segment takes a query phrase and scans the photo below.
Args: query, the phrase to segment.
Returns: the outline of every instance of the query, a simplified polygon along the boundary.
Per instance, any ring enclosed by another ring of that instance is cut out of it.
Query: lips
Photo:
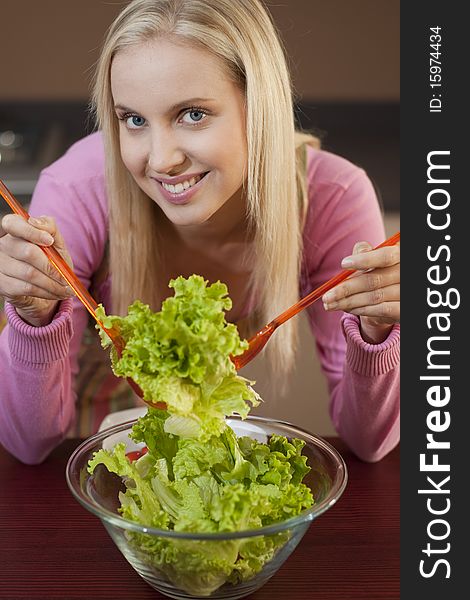
[[[202,184],[202,182],[208,174],[210,172],[203,172],[205,173],[189,174],[180,176],[169,179],[159,179],[153,178],[158,185],[162,195],[168,201],[173,204],[186,204],[198,190]]]
[[[207,173],[196,175],[191,177],[187,176],[187,178],[180,182],[174,182],[160,181],[163,188],[169,192],[174,194],[178,194],[192,187],[198,183]]]

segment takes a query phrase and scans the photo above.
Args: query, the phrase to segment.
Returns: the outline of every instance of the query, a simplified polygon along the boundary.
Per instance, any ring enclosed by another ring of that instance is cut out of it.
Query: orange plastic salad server
[[[276,329],[281,325],[320,298],[328,291],[349,277],[357,271],[353,269],[348,269],[339,273],[317,288],[289,308],[274,319],[252,337],[248,340],[249,346],[247,350],[242,354],[231,358],[238,371],[248,363],[262,350]],[[374,248],[375,249],[387,246],[392,246],[399,242],[400,238],[400,233],[398,232]]]

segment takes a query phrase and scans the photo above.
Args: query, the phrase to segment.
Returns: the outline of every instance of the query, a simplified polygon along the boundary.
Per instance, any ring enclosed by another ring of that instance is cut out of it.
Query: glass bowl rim
[[[338,465],[338,476],[326,498],[294,517],[269,525],[260,528],[227,532],[207,533],[187,532],[179,532],[172,530],[166,530],[144,525],[128,520],[90,500],[84,493],[73,484],[70,474],[82,451],[91,446],[97,441],[130,428],[139,419],[133,419],[100,431],[84,440],[73,452],[68,459],[65,472],[67,484],[72,494],[79,503],[91,513],[110,524],[120,528],[140,533],[175,539],[216,541],[217,540],[230,540],[274,534],[297,526],[304,522],[312,521],[336,503],[342,494],[347,484],[348,478],[348,471],[344,460],[340,453],[330,444],[320,436],[311,433],[286,421],[250,415],[244,419],[235,414],[227,418],[243,421],[265,424],[269,422],[279,426],[287,427],[301,434],[306,440],[325,451]]]

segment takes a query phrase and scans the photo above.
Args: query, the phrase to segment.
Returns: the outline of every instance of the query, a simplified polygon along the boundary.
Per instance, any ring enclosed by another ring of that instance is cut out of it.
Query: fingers
[[[3,235],[9,234],[15,241],[23,240],[32,244],[42,246],[50,246],[53,244],[55,248],[66,261],[71,268],[73,268],[72,262],[62,236],[57,227],[55,220],[51,217],[46,216],[38,217],[32,217],[27,221],[18,215],[9,214],[2,219],[1,224]],[[43,256],[42,262],[44,265],[49,264],[43,253],[39,254],[36,253],[37,256]],[[0,244],[5,243],[5,238],[0,236]],[[57,273],[56,269],[52,267],[55,276]],[[42,269],[47,273],[52,271]],[[9,245],[12,240],[7,241]],[[16,257],[22,260],[22,257]],[[0,252],[2,247],[0,245]]]
[[[43,216],[41,217],[30,217],[28,224],[32,225],[33,227],[43,231],[47,234],[52,235],[54,246],[68,263],[72,269],[72,263],[62,236],[53,217]]]
[[[0,271],[6,274],[14,277],[21,276],[29,277],[33,273],[28,270],[32,267],[58,283],[66,286],[66,282],[37,245],[15,238],[10,238],[6,241],[0,240]],[[7,246],[3,252],[1,252],[3,246]]]
[[[399,264],[392,267],[384,269],[378,269],[352,277],[338,285],[323,296],[323,301],[327,310],[344,310],[348,311],[353,308],[367,304],[376,304],[382,301],[399,300],[399,291],[400,273]],[[392,297],[392,292],[396,294],[396,297]]]
[[[28,262],[0,253],[0,275],[3,279],[0,283],[0,292],[11,297],[18,295],[33,295],[37,297],[49,299],[62,299],[73,296],[73,292],[52,265],[48,263],[47,259],[38,247],[32,244],[22,242],[21,254],[30,260]]]
[[[53,282],[44,276],[33,276],[28,280],[12,277],[0,272],[0,295],[2,295],[8,300],[12,301],[16,305],[17,303],[15,299],[19,298],[30,297],[52,300],[59,300],[68,298],[74,296],[73,291],[69,288]]]
[[[9,214],[4,216],[1,222],[2,232],[2,237],[8,234],[14,237],[23,239],[38,245],[49,246],[54,243],[54,238],[48,230],[39,229],[18,215]]]
[[[372,246],[369,242],[365,241],[361,241],[356,243],[353,249],[353,255],[358,254],[372,250]]]
[[[1,220],[2,234],[0,238],[0,294],[16,304],[21,299],[29,296],[49,300],[59,300],[73,296],[73,292],[68,286],[60,274],[50,262],[39,246],[54,246],[71,266],[71,262],[62,237],[53,218],[49,217],[31,218],[27,221],[18,215],[7,215]]]
[[[358,242],[354,247],[352,255],[342,260],[342,267],[357,270],[355,274],[324,295],[322,299],[326,310],[340,310],[363,317],[369,317],[377,323],[389,323],[400,322],[400,246],[378,248],[374,250],[368,242]]]
[[[376,319],[376,323],[399,323],[400,319],[400,301],[395,301],[393,302],[385,302],[374,305],[369,305],[348,311],[352,314],[365,317],[372,317]]]
[[[360,242],[353,247],[356,252],[352,255],[344,258],[341,264],[342,268],[361,270],[367,270],[373,268],[381,268],[396,265],[400,263],[400,245],[379,248],[375,250],[370,250],[370,245],[365,242]]]
[[[375,306],[382,303],[400,301],[400,284],[394,284],[384,287],[382,287],[366,292],[355,293],[351,295],[348,295],[341,299],[324,302],[325,308],[327,310],[342,310],[346,312],[352,312],[357,308],[368,306]]]

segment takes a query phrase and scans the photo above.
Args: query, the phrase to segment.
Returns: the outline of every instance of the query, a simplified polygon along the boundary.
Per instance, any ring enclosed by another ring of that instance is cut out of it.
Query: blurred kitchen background
[[[383,208],[387,234],[399,231],[399,59],[399,0],[282,0],[267,4],[283,37],[290,60],[297,101],[296,113],[301,126],[321,136],[324,148],[346,157],[366,170],[375,186]],[[115,0],[22,0],[0,0],[2,31],[0,39],[0,177],[17,197],[27,206],[41,169],[56,159],[75,141],[93,129],[87,110],[89,87],[93,67],[106,29],[126,2]],[[244,374],[257,380],[256,388],[266,401],[256,412],[293,422],[321,435],[334,433],[327,411],[328,396],[325,382],[315,355],[315,345],[304,317],[300,316],[302,323],[302,338],[297,367],[284,398],[271,385],[262,360],[256,359]],[[7,211],[0,202],[0,216]]]

